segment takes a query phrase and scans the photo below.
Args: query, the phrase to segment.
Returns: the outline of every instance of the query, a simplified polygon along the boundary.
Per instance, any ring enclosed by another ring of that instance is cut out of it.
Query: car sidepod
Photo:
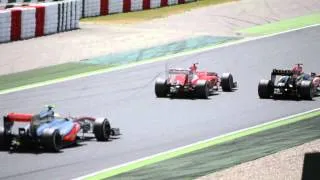
[[[61,136],[65,136],[66,135],[73,129],[74,125],[74,123],[72,121],[64,119],[55,119],[47,123],[45,123],[43,124],[38,127],[36,133],[37,131],[37,136],[39,136],[40,137],[43,133],[45,129],[52,128],[58,130]]]

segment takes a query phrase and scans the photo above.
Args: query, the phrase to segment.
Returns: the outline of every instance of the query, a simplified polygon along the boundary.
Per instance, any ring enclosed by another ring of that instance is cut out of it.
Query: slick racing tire
[[[109,122],[108,119],[104,118],[97,118],[94,123],[93,126],[93,132],[98,142],[99,141],[108,141],[111,134],[111,127]]]
[[[260,98],[263,99],[269,98],[271,97],[273,92],[273,88],[272,81],[270,80],[260,80],[258,87],[258,93]]]
[[[4,127],[0,127],[0,149],[8,147],[8,140],[6,136],[6,133]]]
[[[197,83],[195,88],[196,96],[200,98],[207,99],[209,95],[210,91],[209,93],[209,87],[207,81],[203,80],[199,80]]]
[[[41,138],[41,141],[45,149],[47,149],[49,151],[55,152],[59,152],[62,147],[62,136],[60,134],[59,130],[51,128],[48,128],[44,130]]]
[[[155,91],[156,97],[166,97],[167,93],[168,93],[168,89],[167,85],[166,80],[158,78],[157,80],[156,78],[155,87]]]
[[[223,91],[228,91],[228,92],[232,91],[234,84],[233,80],[233,76],[229,73],[223,73],[221,77],[221,86]]]
[[[312,81],[302,81],[301,83],[299,92],[301,97],[304,99],[308,100],[312,100],[313,98],[313,86]]]

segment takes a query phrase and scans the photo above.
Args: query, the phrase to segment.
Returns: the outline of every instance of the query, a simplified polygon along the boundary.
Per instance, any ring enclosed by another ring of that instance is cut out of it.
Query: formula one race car
[[[231,91],[237,87],[237,83],[233,81],[233,76],[229,73],[223,73],[220,79],[217,73],[213,72],[201,71],[197,71],[197,63],[195,63],[188,69],[169,69],[167,75],[167,79],[160,78],[156,79],[155,86],[155,93],[157,97],[165,97],[175,95],[184,95],[189,94],[197,96],[198,98],[202,98],[207,99],[209,95],[214,93],[216,91],[221,87],[223,91]]]
[[[320,76],[315,73],[306,74],[308,73],[303,73],[302,64],[297,64],[290,70],[273,69],[271,76],[271,80],[260,80],[258,87],[258,93],[260,98],[265,98],[288,97],[294,97],[300,99],[305,99],[312,100],[314,96],[320,95]]]
[[[62,148],[69,145],[73,145],[82,140],[86,139],[84,134],[93,133],[97,141],[107,141],[110,136],[119,136],[121,131],[117,128],[111,128],[109,121],[105,118],[81,117],[76,118],[74,117],[60,117],[55,114],[52,106],[48,106],[48,108],[35,115],[31,114],[10,113],[3,117],[4,127],[0,127],[0,146],[5,149],[9,148],[11,152],[19,147],[28,147],[33,145],[37,147],[41,147],[49,151],[58,152]],[[13,125],[17,122],[22,122],[27,123],[27,126],[18,128],[18,133],[13,133]]]

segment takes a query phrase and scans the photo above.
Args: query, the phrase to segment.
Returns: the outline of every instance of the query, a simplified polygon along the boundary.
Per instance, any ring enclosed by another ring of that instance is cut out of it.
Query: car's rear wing
[[[31,114],[14,113],[13,113],[10,113],[4,116],[3,117],[3,122],[4,128],[8,130],[11,129],[15,122],[31,122],[33,115]]]
[[[34,114],[30,114],[14,113],[11,113],[7,114],[5,117],[4,115],[4,119],[8,120],[6,121],[17,122],[31,122],[33,115]]]
[[[288,76],[292,76],[294,74],[292,70],[288,70],[278,69],[273,69],[272,73],[270,74],[273,75],[277,75]]]

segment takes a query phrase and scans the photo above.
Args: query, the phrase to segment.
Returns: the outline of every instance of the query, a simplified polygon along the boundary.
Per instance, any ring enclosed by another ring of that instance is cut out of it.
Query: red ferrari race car
[[[88,139],[90,133],[94,134],[94,137],[99,141],[107,141],[112,136],[119,136],[120,132],[119,128],[111,128],[109,121],[105,118],[81,117],[61,117],[56,115],[52,106],[47,106],[49,107],[38,114],[33,114],[10,113],[3,117],[4,126],[0,128],[0,146],[5,149],[9,149],[11,151],[16,150],[20,147],[40,147],[46,150],[57,152],[65,146],[74,145],[80,141]],[[17,124],[27,124],[23,127],[19,127],[17,133],[14,133],[14,123],[21,122]]]
[[[223,91],[231,91],[237,87],[237,83],[233,81],[233,76],[229,73],[223,73],[221,77],[215,72],[197,71],[197,63],[195,63],[188,69],[169,69],[167,73],[167,78],[157,78],[155,84],[155,95],[158,97],[164,97],[176,95],[194,95],[198,97],[198,98],[202,98],[207,99],[209,95],[214,93],[216,91],[221,87]]]
[[[307,99],[311,100],[315,96],[320,96],[320,74],[313,73],[303,73],[303,64],[297,64],[291,69],[273,69],[271,76],[271,80],[260,80],[258,87],[258,93],[260,98],[266,98],[289,97],[294,97],[300,99]]]

